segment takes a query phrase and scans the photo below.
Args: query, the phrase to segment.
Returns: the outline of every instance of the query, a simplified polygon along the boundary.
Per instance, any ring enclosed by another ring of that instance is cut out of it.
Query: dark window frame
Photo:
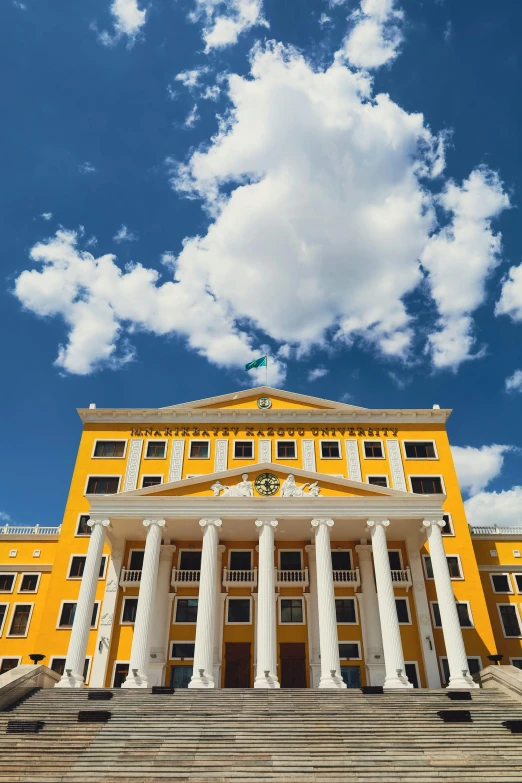
[[[336,620],[337,624],[348,625],[358,625],[358,617],[356,603],[356,599],[348,596],[343,596],[341,597],[335,597]],[[348,606],[352,606],[353,610],[353,620],[346,620],[341,617],[346,610],[347,615],[352,615],[352,613],[348,610]]]
[[[87,485],[85,494],[118,494],[121,480],[121,476],[112,475],[108,476],[97,475],[93,475],[88,477]]]
[[[300,597],[285,596],[280,598],[280,624],[285,625],[293,624],[296,625],[303,625],[305,622],[304,599]],[[285,616],[288,609],[290,614],[290,619],[283,619],[283,613],[285,609]],[[296,613],[298,618],[300,614],[300,619],[294,619],[294,613]],[[283,606],[283,604],[287,604],[290,603],[290,606]]]
[[[297,444],[295,440],[290,440],[278,440],[276,443],[276,459],[297,459]],[[294,452],[290,454],[280,453],[280,448],[284,452],[285,450],[290,449]]]
[[[167,441],[163,439],[151,440],[147,441],[147,443],[145,455],[145,459],[165,459],[167,455]],[[149,453],[159,449],[160,445],[163,447],[161,454],[157,453]]]
[[[193,440],[190,442],[189,455],[189,459],[210,459],[210,441],[203,439],[201,440]],[[206,450],[206,454],[194,453],[192,451],[200,451],[204,446]]]
[[[125,457],[127,440],[112,439],[100,439],[96,440],[93,452],[93,458],[120,459]],[[105,449],[110,450],[111,445],[113,453],[104,453]],[[121,453],[114,453],[115,449],[117,451],[121,451]],[[99,451],[102,453],[96,453]]]
[[[233,459],[254,459],[254,440],[235,440],[234,443],[234,452]],[[250,450],[250,454],[240,453],[238,452],[244,452]]]
[[[340,442],[337,440],[322,440],[320,443],[320,453],[321,459],[342,459],[342,451]],[[333,451],[337,450],[337,454],[327,453]]]
[[[438,459],[434,441],[430,440],[424,441],[408,441],[404,440],[404,453],[407,460],[434,460]],[[418,454],[424,450],[426,454]],[[430,448],[433,453],[428,455]]]
[[[411,492],[417,494],[445,494],[441,475],[435,475],[431,476],[427,476],[410,476]]]
[[[381,440],[365,440],[363,443],[364,457],[367,459],[385,459],[384,445]],[[381,452],[378,454],[374,453],[376,450]]]
[[[227,598],[226,621],[226,625],[250,625],[252,622],[252,601],[250,597],[239,596],[229,597]],[[238,620],[230,619],[230,607],[233,605],[238,606],[240,602],[245,606],[248,604],[248,620]]]
[[[26,604],[18,603],[13,605],[13,610],[11,614],[11,618],[7,637],[12,637],[23,638],[27,637],[34,604]],[[21,631],[23,632],[14,632],[15,624],[17,627],[17,631]],[[26,620],[22,630],[22,625],[21,621]]]
[[[193,625],[197,623],[198,601],[198,597],[180,597],[176,599],[175,614],[174,622],[177,624],[189,624]]]

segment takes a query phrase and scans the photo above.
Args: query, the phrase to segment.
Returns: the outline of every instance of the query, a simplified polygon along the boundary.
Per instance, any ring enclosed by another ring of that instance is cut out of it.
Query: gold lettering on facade
[[[343,436],[347,433],[349,437],[377,437],[382,436],[387,437],[389,433],[394,437],[398,436],[399,428],[374,428],[352,427],[322,428],[312,427],[308,430],[304,427],[279,427],[275,430],[271,427],[266,428],[266,436],[265,430],[259,429],[256,433],[252,427],[245,427],[245,433],[243,437],[286,437],[295,437],[296,431],[300,438],[310,433],[314,437],[334,437],[338,433]],[[162,430],[149,428],[132,427],[130,431],[131,437],[179,437],[210,437],[209,429],[216,436],[228,437],[232,431],[234,437],[242,436],[241,427],[212,427],[202,430],[197,426],[190,427],[166,427]]]

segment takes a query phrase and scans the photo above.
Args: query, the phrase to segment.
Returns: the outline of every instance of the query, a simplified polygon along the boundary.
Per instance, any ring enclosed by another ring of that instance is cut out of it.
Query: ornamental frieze
[[[353,437],[386,437],[391,436],[396,437],[399,431],[397,428],[384,427],[378,428],[349,427],[321,428],[314,427],[310,428],[298,427],[271,427],[265,428],[213,427],[203,428],[194,426],[192,427],[167,427],[159,429],[153,428],[131,428],[131,437],[197,437],[208,438],[212,435],[226,437],[232,436],[251,437],[293,437],[298,436],[329,437],[343,436]]]

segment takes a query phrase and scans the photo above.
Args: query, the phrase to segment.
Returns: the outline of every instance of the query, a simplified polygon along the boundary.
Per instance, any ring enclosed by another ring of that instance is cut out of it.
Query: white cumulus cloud
[[[377,68],[391,62],[398,56],[403,37],[401,26],[403,19],[403,13],[401,9],[397,8],[395,0],[361,0],[360,7],[353,12],[351,16],[352,27],[343,43],[343,47],[339,54],[344,57],[354,66],[358,68],[369,69]]]
[[[513,450],[514,446],[494,444],[489,446],[475,447],[464,447],[452,446],[452,453],[461,490],[471,495],[475,495],[485,489],[490,482],[500,475],[504,461],[504,455],[508,452]]]
[[[203,39],[206,45],[205,52],[209,52],[213,49],[219,49],[235,44],[241,34],[256,26],[270,27],[263,16],[263,0],[195,0],[195,7],[189,18],[193,21],[203,21]]]
[[[92,173],[96,171],[96,169],[89,161],[85,161],[85,162],[79,165],[77,169],[81,172],[79,173],[85,174]]]
[[[318,367],[313,369],[308,372],[308,381],[311,382],[326,376],[330,371],[326,368],[322,367]]]
[[[522,322],[522,264],[520,265],[511,267],[502,285],[501,296],[496,306],[495,311],[497,315],[507,315],[516,323]]]
[[[8,523],[11,519],[10,515],[8,513],[1,511],[0,512],[0,521],[2,521],[6,523]]]
[[[45,212],[41,214],[42,219],[46,221],[50,221],[52,218],[53,214],[50,212]]]
[[[464,504],[469,524],[476,526],[505,526],[522,525],[522,486],[515,486],[511,489],[498,492],[480,492],[469,499]]]
[[[122,224],[122,225],[116,234],[113,239],[116,243],[120,243],[126,241],[137,241],[138,239],[137,235],[128,230],[126,225]]]
[[[127,37],[129,44],[133,43],[139,34],[146,22],[147,10],[139,7],[138,0],[113,0],[110,7],[110,12],[114,19],[114,34],[112,35],[107,31],[100,32],[98,36],[100,41],[103,45],[110,46],[118,42],[123,36]]]
[[[508,377],[505,382],[505,387],[507,392],[522,392],[522,368],[514,371],[513,375]]]

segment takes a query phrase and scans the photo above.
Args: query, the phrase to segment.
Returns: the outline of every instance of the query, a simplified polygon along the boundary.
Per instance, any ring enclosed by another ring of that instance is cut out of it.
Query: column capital
[[[385,528],[389,527],[390,523],[389,519],[385,518],[376,518],[367,521],[367,528],[371,531],[375,529],[379,526]]]
[[[110,527],[110,519],[102,517],[90,517],[88,522],[88,526],[92,528],[97,525],[101,525],[105,528]]]
[[[209,526],[213,526],[217,528],[221,527],[222,525],[222,520],[220,519],[201,519],[199,522],[200,527],[204,528]]]
[[[147,519],[143,521],[143,526],[147,528],[152,526],[156,524],[159,528],[163,528],[167,522],[163,519]]]
[[[269,526],[275,529],[278,525],[278,521],[276,520],[256,520],[255,522],[255,526],[260,529],[265,526]]]
[[[309,555],[310,556],[315,556],[316,548],[314,544],[309,544],[305,546],[305,550]]]
[[[313,528],[317,528],[321,525],[325,525],[330,528],[334,526],[334,520],[330,518],[329,519],[325,518],[326,519],[318,518],[314,518],[311,523]]]
[[[160,549],[160,561],[165,560],[169,560],[178,548],[174,545],[172,545],[162,545]]]
[[[436,519],[434,520],[423,520],[421,528],[421,532],[427,532],[428,529],[438,526],[441,529],[445,527],[445,523],[443,519]]]
[[[222,544],[221,544],[217,546],[218,555],[222,556],[226,549],[226,546]]]
[[[355,550],[359,555],[360,557],[361,553],[368,553],[369,555],[373,552],[371,544],[359,544],[355,546]]]

